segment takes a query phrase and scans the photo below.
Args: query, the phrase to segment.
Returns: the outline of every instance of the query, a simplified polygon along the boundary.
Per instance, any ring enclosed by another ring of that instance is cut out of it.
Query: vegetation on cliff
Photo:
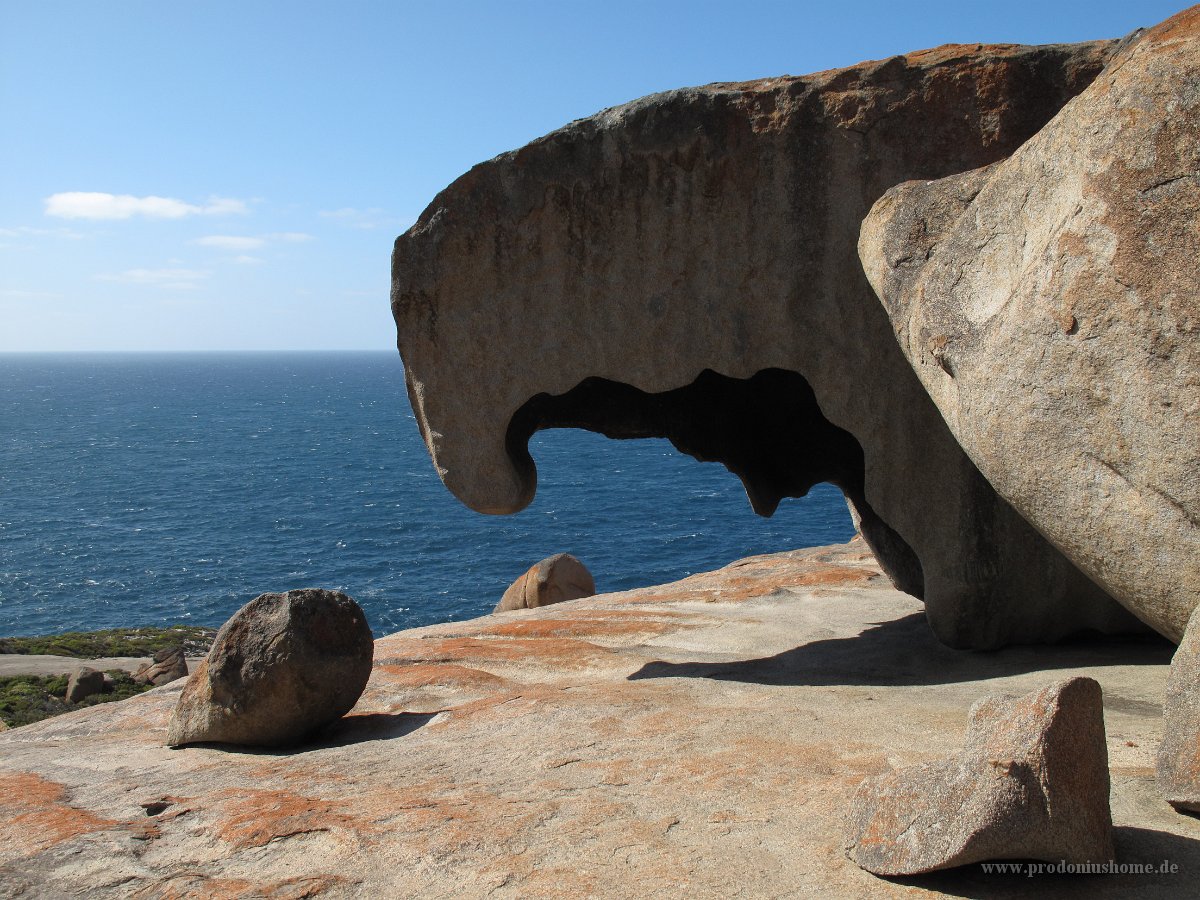
[[[151,689],[153,685],[135,683],[131,674],[120,670],[110,670],[106,673],[111,679],[110,690],[87,697],[76,703],[67,702],[65,697],[69,680],[69,675],[49,676],[23,675],[0,678],[0,719],[9,727],[24,725],[77,709],[102,703],[125,699]]]
[[[64,656],[84,660],[113,657],[151,657],[160,650],[182,646],[185,656],[194,657],[207,654],[217,630],[205,627],[179,625],[168,627],[136,627],[83,632],[70,632],[46,636],[0,638],[0,654]],[[104,692],[87,697],[76,703],[66,702],[69,674],[53,675],[21,674],[0,678],[0,720],[10,727],[20,726],[88,706],[125,699],[151,689],[154,684],[137,684],[130,672],[110,668]]]
[[[86,632],[70,632],[49,636],[0,638],[0,654],[45,654],[87,659],[107,657],[136,657],[149,656],[167,647],[182,646],[186,656],[201,656],[206,654],[217,631],[208,627],[178,625],[169,627],[145,627],[123,628]]]

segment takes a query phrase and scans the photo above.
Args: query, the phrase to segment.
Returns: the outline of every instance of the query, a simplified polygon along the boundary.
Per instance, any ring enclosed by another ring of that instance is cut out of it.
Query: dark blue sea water
[[[364,605],[375,634],[488,613],[509,583],[535,561],[562,550],[576,554],[593,571],[599,590],[610,591],[669,581],[752,554],[846,540],[853,530],[840,492],[823,484],[803,500],[785,501],[771,520],[753,515],[737,479],[721,466],[681,456],[664,440],[614,441],[577,429],[540,432],[530,443],[540,473],[536,501],[514,517],[485,517],[466,510],[441,485],[426,454],[406,398],[400,361],[392,353],[310,354],[0,355],[0,636],[179,622],[217,626],[258,593],[314,585],[344,590]]]

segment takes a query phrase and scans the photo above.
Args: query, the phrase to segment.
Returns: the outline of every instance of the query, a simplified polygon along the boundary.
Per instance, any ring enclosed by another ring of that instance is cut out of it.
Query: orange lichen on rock
[[[264,900],[303,900],[320,895],[333,888],[350,884],[346,879],[330,875],[289,878],[274,883],[256,882],[245,879],[208,877],[199,873],[187,873],[170,878],[167,882],[154,882],[130,894],[131,900],[241,900],[250,896]]]
[[[744,575],[731,575],[722,569],[720,579],[713,578],[713,573],[692,576],[674,584],[640,593],[637,599],[641,602],[741,602],[764,596],[779,590],[812,587],[847,587],[864,584],[881,574],[873,568],[832,565],[805,567],[798,571],[785,560],[774,561],[756,561],[756,569]],[[775,567],[785,570],[778,573],[774,572]]]
[[[671,632],[689,626],[663,617],[651,617],[620,613],[613,616],[598,617],[594,616],[546,619],[531,619],[500,624],[488,629],[488,633],[504,637],[535,638],[549,638],[567,636],[599,638],[606,637],[621,637],[638,634],[659,635]]]
[[[383,662],[375,665],[376,678],[391,687],[403,687],[418,688],[434,686],[443,686],[479,688],[496,687],[506,684],[506,679],[482,670],[452,663],[407,663],[399,664]]]
[[[348,807],[342,800],[328,800],[305,796],[285,790],[238,789],[224,792],[225,799],[221,806],[223,821],[216,832],[221,839],[239,849],[263,846],[275,840],[306,834],[339,830],[359,834],[366,834],[373,830],[370,823],[339,811]]]
[[[1001,59],[1008,59],[1021,53],[1025,48],[1020,45],[1008,44],[978,44],[948,43],[931,48],[903,54],[903,58],[909,65],[934,65],[985,54],[990,57]]]
[[[1200,31],[1200,4],[1185,9],[1151,29],[1145,36],[1145,40],[1157,43],[1173,40],[1187,39],[1194,38]]]
[[[32,855],[84,834],[126,827],[129,823],[104,818],[68,804],[66,786],[29,772],[0,775],[0,846],[6,848],[5,856],[15,848],[22,855]]]
[[[554,664],[566,669],[582,669],[602,664],[612,655],[602,647],[583,640],[560,638],[506,638],[448,637],[423,641],[408,645],[413,655],[393,661],[406,665],[410,663],[460,663],[466,661],[515,665],[526,663],[535,658],[539,664]]]

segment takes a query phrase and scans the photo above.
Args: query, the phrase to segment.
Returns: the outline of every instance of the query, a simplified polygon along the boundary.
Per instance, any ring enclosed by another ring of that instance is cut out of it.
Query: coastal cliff
[[[194,897],[494,896],[783,896],[914,897],[939,892],[1017,896],[1031,884],[1024,876],[987,875],[977,867],[899,883],[876,879],[842,856],[844,810],[861,778],[944,755],[960,744],[971,704],[984,694],[1022,694],[1053,676],[1090,675],[1103,685],[1118,861],[1177,864],[1179,874],[1111,876],[1070,886],[1053,874],[1054,887],[1097,896],[1177,896],[1182,879],[1200,865],[1200,823],[1175,814],[1154,789],[1154,758],[1162,732],[1161,704],[1171,647],[1155,640],[1014,648],[984,655],[952,650],[933,639],[915,599],[892,588],[861,541],[749,559],[674,583],[403,632],[376,640],[372,679],[354,711],[316,743],[285,752],[165,747],[166,727],[183,682],[120,703],[76,712],[0,734],[0,882],[5,896]]]

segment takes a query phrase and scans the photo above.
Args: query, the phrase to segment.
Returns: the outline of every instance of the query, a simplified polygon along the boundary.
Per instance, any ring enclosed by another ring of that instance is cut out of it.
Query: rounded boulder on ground
[[[348,712],[355,705],[370,676],[373,656],[373,637],[361,607],[351,598],[339,592],[317,589],[262,594],[236,613],[218,632],[208,656],[197,668],[185,686],[170,722],[167,743],[171,746],[208,742],[261,746],[280,746],[297,743]]]
[[[513,583],[505,592],[493,612],[499,612],[544,606],[594,595],[596,591],[594,580],[587,568],[576,558],[570,554],[560,553],[536,563]]]

